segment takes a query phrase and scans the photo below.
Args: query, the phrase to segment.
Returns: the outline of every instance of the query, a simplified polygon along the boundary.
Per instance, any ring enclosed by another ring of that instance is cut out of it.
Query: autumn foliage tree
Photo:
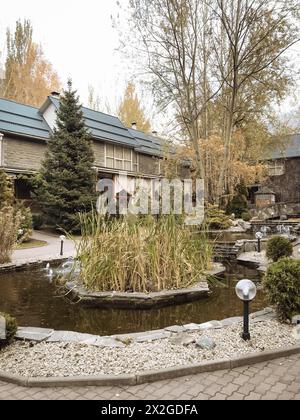
[[[126,89],[124,96],[119,106],[118,111],[118,115],[121,120],[125,125],[125,126],[130,127],[132,123],[136,123],[139,130],[146,132],[151,132],[151,125],[149,120],[146,116],[145,111],[141,104],[141,102],[136,93],[135,85],[131,82],[129,82]]]
[[[50,62],[45,59],[43,51],[41,47],[33,41],[33,29],[30,21],[26,20],[22,23],[19,19],[16,23],[15,31],[12,33],[10,29],[7,30],[7,54],[4,79],[0,86],[0,95],[5,98],[14,100],[34,106],[40,106],[51,91],[55,91],[60,89],[60,84],[59,79]]]

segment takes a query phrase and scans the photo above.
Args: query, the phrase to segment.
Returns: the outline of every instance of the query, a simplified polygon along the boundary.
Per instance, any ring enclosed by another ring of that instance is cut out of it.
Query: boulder
[[[294,316],[292,319],[292,325],[296,326],[300,324],[300,315],[296,315],[298,316]]]
[[[292,332],[292,336],[295,340],[300,341],[300,325],[296,326],[298,327],[293,328]]]
[[[4,317],[0,316],[0,340],[5,340],[6,338],[6,321]]]
[[[196,347],[197,347],[203,350],[212,350],[216,347],[216,343],[215,342],[212,338],[207,336],[202,336],[196,343]]]

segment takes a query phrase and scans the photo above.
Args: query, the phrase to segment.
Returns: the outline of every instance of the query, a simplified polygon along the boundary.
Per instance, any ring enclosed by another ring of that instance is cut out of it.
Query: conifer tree
[[[82,110],[76,91],[73,90],[71,81],[69,81],[67,90],[63,93],[57,113],[56,127],[48,144],[48,150],[37,180],[37,196],[41,203],[45,214],[49,222],[54,225],[72,232],[80,232],[78,213],[90,211],[96,199],[95,174],[93,170],[94,156],[91,141],[91,136],[86,128]]]
[[[12,206],[14,198],[14,194],[11,180],[10,179],[3,170],[0,170],[0,210],[5,207],[8,206]]]

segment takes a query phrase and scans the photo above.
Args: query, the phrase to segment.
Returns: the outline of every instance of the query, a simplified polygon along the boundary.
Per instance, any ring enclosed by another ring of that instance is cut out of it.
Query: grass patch
[[[45,241],[42,241],[33,239],[29,239],[29,240],[23,243],[17,245],[15,249],[18,250],[29,249],[34,248],[38,248],[43,247],[48,245],[49,244]]]

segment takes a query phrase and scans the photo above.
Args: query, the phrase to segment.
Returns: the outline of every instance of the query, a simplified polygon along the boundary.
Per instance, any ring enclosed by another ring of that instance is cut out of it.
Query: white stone
[[[203,336],[197,341],[196,342],[196,347],[197,347],[203,350],[212,350],[216,347],[216,343],[215,342],[212,338],[207,336]]]
[[[0,316],[0,340],[5,340],[6,338],[6,321],[4,317]]]
[[[54,332],[55,331],[50,329],[38,328],[27,327],[25,328],[22,327],[18,328],[17,333],[15,338],[22,340],[37,342],[41,342],[48,339]]]

